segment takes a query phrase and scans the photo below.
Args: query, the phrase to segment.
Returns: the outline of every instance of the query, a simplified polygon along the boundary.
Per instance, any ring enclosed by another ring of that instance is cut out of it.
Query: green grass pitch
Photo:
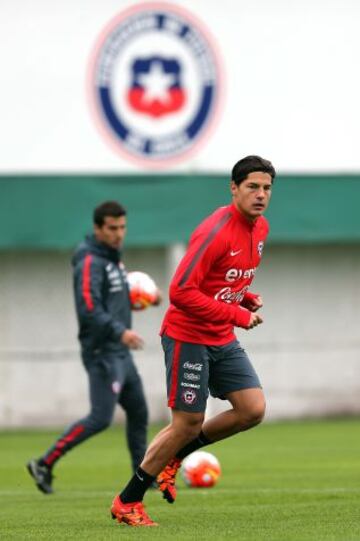
[[[25,462],[31,457],[35,457],[50,444],[58,432],[42,431],[0,431],[0,540],[76,540],[97,541],[143,539],[169,541],[199,540],[294,541],[345,541],[360,540],[360,424],[358,420],[345,420],[269,423],[207,448],[219,458],[224,472],[217,486],[211,489],[187,489],[180,480],[178,498],[174,505],[168,505],[157,491],[149,491],[145,501],[149,515],[161,525],[157,528],[130,528],[110,520],[109,507],[112,499],[129,476],[129,463],[122,427],[115,427],[99,435],[67,455],[55,470],[55,495],[46,496],[38,492],[24,467]]]

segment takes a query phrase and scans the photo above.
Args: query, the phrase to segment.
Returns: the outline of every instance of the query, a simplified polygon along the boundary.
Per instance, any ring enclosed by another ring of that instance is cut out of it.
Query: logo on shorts
[[[183,402],[189,405],[191,405],[196,401],[197,397],[197,395],[195,391],[191,389],[187,389],[189,390],[184,390],[182,394],[182,398]]]
[[[198,389],[200,389],[200,385],[198,384],[191,383],[181,382],[181,386],[184,387]]]
[[[184,375],[184,379],[188,380],[189,381],[199,381],[200,379],[200,375],[196,374],[190,373],[185,372]]]
[[[264,246],[264,242],[262,241],[261,240],[258,244],[257,249],[259,255],[261,258],[263,250]]]
[[[204,31],[203,25],[184,9],[169,3],[150,4],[144,3],[128,9],[113,19],[103,33],[95,50],[90,79],[92,97],[101,126],[113,145],[129,157],[150,164],[167,166],[170,160],[179,159],[194,148],[207,132],[218,105],[219,89],[219,79],[218,64],[212,42]]]
[[[115,394],[119,394],[120,393],[121,385],[119,381],[113,381],[111,385],[113,393]]]
[[[201,363],[191,363],[186,361],[183,365],[184,369],[188,369],[197,371],[201,371],[203,366],[203,364]]]

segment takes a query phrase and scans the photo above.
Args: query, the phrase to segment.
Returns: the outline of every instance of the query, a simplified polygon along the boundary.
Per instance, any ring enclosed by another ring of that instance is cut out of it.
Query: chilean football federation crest
[[[97,119],[103,132],[117,150],[138,162],[148,165],[160,166],[179,161],[195,149],[207,133],[215,118],[218,107],[220,91],[218,63],[215,50],[200,22],[187,12],[175,5],[163,3],[156,4],[146,3],[128,9],[113,20],[104,31],[95,49],[91,65],[90,89]]]
[[[191,405],[196,402],[197,396],[196,392],[195,391],[191,389],[186,389],[188,390],[184,390],[182,394],[182,401],[187,404],[190,405]]]

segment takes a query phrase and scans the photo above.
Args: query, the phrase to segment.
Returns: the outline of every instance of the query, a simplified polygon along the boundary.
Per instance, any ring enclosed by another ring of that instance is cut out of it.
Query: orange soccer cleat
[[[111,511],[112,518],[115,519],[120,523],[124,523],[130,526],[159,526],[156,522],[152,521],[145,511],[143,503],[139,502],[123,503],[118,495],[117,495],[112,502]]]
[[[181,459],[173,458],[167,465],[162,472],[158,475],[157,480],[159,490],[163,493],[163,497],[170,503],[174,503],[177,493],[175,484],[175,480],[178,470],[181,465]]]

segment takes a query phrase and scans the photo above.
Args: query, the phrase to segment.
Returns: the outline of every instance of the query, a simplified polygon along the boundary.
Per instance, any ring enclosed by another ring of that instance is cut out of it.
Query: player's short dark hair
[[[234,183],[238,185],[244,180],[245,180],[250,173],[259,171],[262,172],[267,173],[272,177],[272,183],[276,175],[276,171],[271,162],[259,156],[255,155],[250,155],[238,161],[234,166],[232,170],[232,174],[231,178]]]
[[[100,227],[104,226],[105,218],[108,217],[113,217],[115,218],[127,215],[126,209],[119,203],[115,201],[105,201],[94,209],[93,216],[93,223]]]

